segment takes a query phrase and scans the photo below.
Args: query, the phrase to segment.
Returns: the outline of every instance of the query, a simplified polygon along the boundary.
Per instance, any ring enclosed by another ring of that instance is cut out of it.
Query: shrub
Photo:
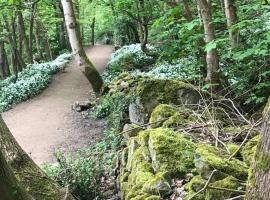
[[[141,76],[150,76],[156,79],[177,80],[187,80],[191,81],[197,80],[201,80],[202,76],[200,72],[200,68],[194,65],[193,58],[191,57],[192,58],[187,58],[179,59],[173,63],[163,62],[158,63],[151,68],[148,72],[142,72],[138,70],[131,72],[132,75],[136,76],[140,75]]]
[[[108,124],[110,124],[111,128],[118,130],[119,130],[124,123],[125,123],[125,119],[127,118],[127,114],[129,101],[129,97],[124,94],[125,93],[119,92],[115,92],[117,93],[109,94],[105,95],[97,105],[94,109],[94,111],[90,113],[90,116],[92,116],[96,118],[102,118],[107,117]]]
[[[155,63],[158,53],[157,49],[154,47],[150,45],[147,46],[148,52],[146,53],[141,50],[141,48],[140,44],[131,44],[133,45],[125,46],[123,47],[112,54],[110,62],[108,63],[108,67],[113,71],[132,70],[132,69],[141,68],[148,65]]]
[[[50,81],[52,75],[56,73],[64,66],[68,63],[72,56],[71,54],[63,54],[55,60],[50,62],[39,64],[32,64],[27,66],[23,71],[18,74],[18,77],[12,76],[6,79],[7,80],[0,81],[0,112],[3,112],[9,109],[13,106],[34,96],[38,94],[45,88],[46,88]]]

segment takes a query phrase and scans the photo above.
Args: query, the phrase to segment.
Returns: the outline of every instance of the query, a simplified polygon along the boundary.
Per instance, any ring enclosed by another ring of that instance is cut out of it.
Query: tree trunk
[[[57,24],[57,31],[58,35],[59,47],[61,50],[67,48],[66,44],[65,35],[66,31],[65,28],[63,12],[62,7],[60,0],[57,0],[55,3],[56,17],[58,18],[59,22]]]
[[[37,200],[64,200],[62,199],[71,200],[75,200],[72,196],[68,191],[64,190],[58,186],[55,182],[44,174],[44,173],[32,160],[23,150],[10,132],[8,128],[0,115],[0,154],[3,154],[4,159],[8,164],[14,174],[16,174],[16,178],[19,184],[25,188],[27,188],[27,193]],[[1,172],[1,163],[0,165],[0,174]],[[1,177],[0,180],[6,180]],[[17,200],[17,198],[13,198],[12,200]],[[10,200],[5,198],[2,200]],[[0,189],[2,185],[2,181],[0,187]],[[1,196],[3,194],[0,192]]]
[[[19,26],[20,33],[23,40],[23,43],[26,51],[28,63],[32,63],[33,61],[33,57],[32,52],[29,47],[29,41],[27,37],[25,32],[25,28],[23,16],[21,10],[17,10],[17,11]]]
[[[36,1],[36,2],[32,4],[31,9],[30,21],[29,26],[29,48],[32,53],[33,51],[33,41],[34,33],[33,35],[34,29],[34,25],[36,10],[36,5],[38,1]]]
[[[270,111],[269,102],[267,103],[268,107],[265,114],[264,119],[264,123],[262,129],[262,134],[259,142],[257,148],[256,153],[254,158],[254,162],[251,170],[247,188],[246,200],[269,200],[270,198],[270,189],[269,185],[270,177]]]
[[[192,21],[193,19],[192,14],[190,9],[188,0],[183,0],[183,4],[185,12],[185,16],[188,21]]]
[[[91,27],[91,43],[93,47],[95,44],[95,27],[96,19],[97,18],[93,17]]]
[[[8,165],[6,161],[2,152],[0,150],[0,178],[1,182],[0,187],[0,191],[1,199],[6,200],[32,200],[33,198],[29,195],[28,195],[26,191],[22,189],[22,188],[18,183],[11,168]],[[0,147],[2,150],[2,146],[0,146]]]
[[[224,0],[225,9],[225,13],[227,20],[227,26],[229,30],[229,36],[232,48],[233,48],[237,47],[238,43],[238,35],[239,31],[237,30],[230,30],[231,26],[237,23],[237,14],[236,7],[234,5],[234,0]]]
[[[211,5],[206,1],[208,0],[197,0],[198,5],[200,12],[204,28],[205,41],[206,45],[214,41],[215,37],[215,30],[213,24],[211,10]],[[217,50],[216,48],[212,48],[212,49],[207,51],[206,59],[207,65],[207,75],[205,81],[208,83],[218,83],[219,81],[219,77],[218,73],[219,65]]]
[[[7,59],[5,51],[4,42],[2,41],[0,41],[0,75],[2,78],[3,79],[7,78],[10,74],[9,67],[7,61]]]
[[[84,65],[85,69],[85,75],[92,85],[93,89],[96,94],[99,94],[102,90],[103,85],[103,81],[99,73],[94,66],[90,60],[88,59],[86,54],[83,48],[79,32],[79,28],[77,23],[76,20],[72,1],[68,0],[61,0],[63,8],[65,18],[66,26],[68,31],[69,39],[72,49],[78,63]]]
[[[142,36],[141,47],[142,51],[146,52],[147,48],[148,38],[149,34],[148,25],[148,21],[146,16],[145,15],[145,1],[143,0],[139,0],[139,7],[140,9],[143,13],[143,15],[140,20],[141,25],[141,29],[143,33]]]

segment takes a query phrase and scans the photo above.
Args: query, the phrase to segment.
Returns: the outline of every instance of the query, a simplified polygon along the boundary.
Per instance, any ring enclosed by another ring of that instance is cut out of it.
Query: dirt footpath
[[[47,89],[38,96],[26,102],[20,104],[10,111],[3,113],[3,117],[12,133],[23,148],[39,166],[40,165],[46,162],[52,163],[55,162],[54,154],[55,150],[60,149],[64,150],[65,152],[74,151],[78,149],[95,143],[100,140],[104,126],[104,121],[100,120],[84,119],[81,114],[76,112],[71,109],[72,104],[77,101],[86,100],[90,97],[91,87],[89,83],[82,73],[74,60],[70,64],[65,73],[60,73],[55,76],[54,77],[52,82]],[[112,52],[112,46],[99,45],[86,50],[87,54],[100,72],[104,70],[106,64]]]

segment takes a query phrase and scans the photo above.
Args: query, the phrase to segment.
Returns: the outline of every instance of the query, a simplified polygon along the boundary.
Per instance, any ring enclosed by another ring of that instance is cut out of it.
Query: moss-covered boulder
[[[155,172],[167,172],[172,175],[182,175],[190,171],[194,167],[193,163],[195,150],[195,146],[194,143],[184,137],[184,136],[169,129],[161,128],[156,129],[151,129],[149,136],[149,141],[148,146],[152,162],[152,166]]]
[[[187,104],[196,104],[200,101],[201,96],[196,87],[190,84],[179,81],[167,80],[162,80],[149,78],[145,78],[140,80],[137,85],[131,92],[133,97],[131,102],[129,106],[129,116],[132,123],[139,124],[146,124],[154,108],[159,104],[165,103],[168,104],[184,105]]]
[[[207,178],[208,178],[211,173],[213,169],[217,169],[220,172],[231,175],[242,180],[246,180],[248,171],[248,169],[247,165],[243,162],[235,158],[228,160],[229,156],[227,152],[208,144],[200,144],[198,145],[197,146],[195,160],[194,160],[197,171],[201,174],[202,177]]]

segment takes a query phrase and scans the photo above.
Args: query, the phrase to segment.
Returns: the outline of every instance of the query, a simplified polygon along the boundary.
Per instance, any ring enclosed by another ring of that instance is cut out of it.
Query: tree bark
[[[200,12],[204,28],[205,41],[206,45],[214,41],[215,37],[215,30],[213,24],[211,10],[211,5],[206,1],[208,0],[197,0],[197,2]],[[207,65],[207,75],[205,79],[206,83],[218,83],[219,81],[219,77],[218,73],[219,65],[217,49],[215,48],[210,49],[212,50],[207,51],[206,59]]]
[[[233,48],[237,47],[238,43],[238,37],[239,31],[237,30],[230,30],[231,26],[235,25],[237,22],[238,21],[236,8],[234,4],[234,0],[224,0],[225,12],[226,17],[227,21],[227,26],[229,30],[229,36],[232,48]]]
[[[27,36],[25,32],[25,28],[23,16],[21,10],[17,10],[18,19],[20,32],[23,40],[23,42],[26,52],[28,63],[32,63],[33,62],[33,58],[32,51],[30,50],[28,37]]]
[[[6,200],[33,200],[33,198],[24,190],[22,188],[18,183],[14,175],[14,174],[6,161],[2,152],[0,150],[0,178],[1,182],[0,187],[0,191],[1,199]],[[1,148],[2,150],[2,146],[0,146]]]
[[[91,43],[93,47],[95,44],[95,27],[96,19],[97,18],[93,17],[91,27]]]
[[[89,81],[92,85],[93,89],[96,94],[99,94],[102,90],[103,85],[103,81],[99,73],[94,66],[90,60],[88,59],[86,54],[83,48],[79,32],[79,27],[76,21],[73,5],[72,1],[68,0],[61,0],[63,8],[65,18],[66,26],[68,31],[69,39],[72,49],[73,52],[79,64],[84,65],[85,69],[84,73]]]
[[[146,16],[145,15],[145,1],[143,0],[139,0],[139,7],[140,9],[143,13],[143,15],[140,20],[141,25],[141,29],[143,33],[142,36],[141,47],[142,51],[146,52],[147,48],[148,38],[149,34],[148,25],[148,20]]]
[[[266,111],[264,117],[264,121],[262,129],[262,134],[259,142],[257,148],[253,164],[248,183],[246,198],[248,200],[269,200],[270,198],[270,189],[269,185],[270,177],[270,111],[269,102],[268,102]]]
[[[5,49],[5,45],[3,41],[0,41],[0,75],[2,78],[3,79],[7,78],[10,74],[10,72],[9,68],[6,54]]]
[[[8,128],[0,115],[0,154],[8,164],[8,165],[13,173],[16,174],[16,180],[23,188],[27,188],[27,194],[31,195],[34,199],[39,200],[64,200],[62,199],[69,200],[75,200],[72,196],[68,191],[64,190],[60,187],[54,181],[44,174],[44,172],[34,163],[30,157],[26,154],[10,132]],[[1,189],[2,183],[2,178],[0,174],[1,183],[0,187]],[[2,173],[1,168],[1,162],[0,167],[0,173]],[[17,198],[13,198],[12,200],[17,200]],[[4,198],[3,200],[10,200]],[[4,171],[8,171],[5,169],[4,167]],[[0,189],[0,194],[2,194]]]

